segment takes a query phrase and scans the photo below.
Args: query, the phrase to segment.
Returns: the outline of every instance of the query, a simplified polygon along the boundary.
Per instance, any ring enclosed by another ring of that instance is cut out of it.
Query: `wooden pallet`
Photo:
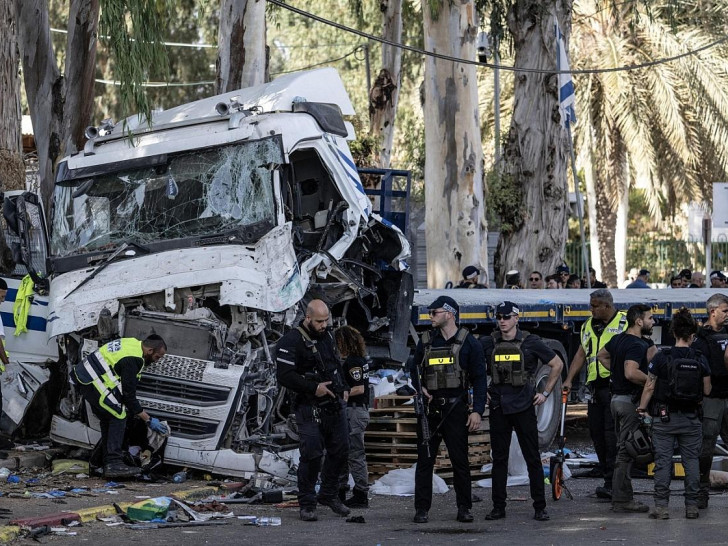
[[[410,396],[392,396],[376,398],[374,407],[370,408],[370,423],[365,434],[365,448],[370,476],[374,479],[394,469],[411,467],[417,460],[417,422]],[[484,476],[479,472],[482,466],[490,461],[490,438],[487,419],[484,419],[480,430],[470,433],[468,455],[473,480],[479,480]],[[452,468],[444,442],[442,442],[435,460],[435,472],[449,482],[453,478]]]

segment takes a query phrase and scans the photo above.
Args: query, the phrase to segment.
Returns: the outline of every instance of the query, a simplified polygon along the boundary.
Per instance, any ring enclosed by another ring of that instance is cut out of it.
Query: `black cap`
[[[564,264],[565,265],[558,266],[556,272],[558,273],[556,274],[566,273],[570,273],[570,270],[568,266]]]
[[[471,265],[466,267],[463,270],[462,275],[464,279],[469,279],[474,278],[480,275],[480,270],[476,267]]]
[[[650,271],[646,269],[640,269],[638,275],[639,276],[645,276],[650,274]]]
[[[504,301],[496,306],[496,311],[495,309],[496,314],[514,314],[518,315],[520,311],[516,304],[512,302],[508,301]]]
[[[440,296],[433,302],[428,306],[428,309],[432,310],[441,308],[457,315],[459,312],[459,306],[457,302],[452,298],[448,296]]]
[[[683,278],[691,278],[692,276],[692,271],[689,269],[685,268],[680,271],[678,275]]]
[[[717,278],[721,280],[726,280],[727,278],[720,270],[716,270],[710,273],[710,279],[712,279]]]

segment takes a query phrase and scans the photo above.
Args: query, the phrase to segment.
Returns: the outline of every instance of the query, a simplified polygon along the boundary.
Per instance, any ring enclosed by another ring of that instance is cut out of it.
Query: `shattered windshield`
[[[52,254],[61,257],[109,248],[130,240],[143,244],[157,241],[219,233],[263,222],[275,223],[275,211],[271,167],[283,163],[279,138],[273,138],[213,149],[192,151],[171,157],[166,163],[158,166],[125,170],[61,183],[55,187],[51,245]]]

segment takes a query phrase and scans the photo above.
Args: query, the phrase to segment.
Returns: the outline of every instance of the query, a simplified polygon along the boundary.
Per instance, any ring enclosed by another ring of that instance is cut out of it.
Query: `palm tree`
[[[595,209],[596,224],[590,224],[591,233],[597,235],[603,278],[611,285],[616,285],[618,270],[624,271],[624,263],[617,267],[614,242],[626,241],[626,194],[635,182],[645,187],[651,214],[658,219],[664,210],[673,215],[679,204],[710,197],[712,181],[725,179],[728,174],[728,59],[724,43],[666,63],[655,63],[661,59],[673,57],[710,45],[722,38],[728,15],[718,2],[683,2],[669,10],[658,7],[647,13],[642,3],[605,3],[598,0],[575,0],[572,35],[572,66],[607,69],[655,62],[646,68],[576,76],[577,102],[581,115],[577,133],[585,169],[589,207]]]

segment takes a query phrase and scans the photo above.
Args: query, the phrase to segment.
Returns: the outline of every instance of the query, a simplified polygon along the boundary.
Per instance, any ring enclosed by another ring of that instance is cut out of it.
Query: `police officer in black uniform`
[[[480,428],[481,416],[485,409],[486,391],[486,376],[482,350],[476,339],[464,328],[457,328],[459,306],[453,298],[441,295],[429,307],[433,330],[424,333],[418,344],[409,370],[415,387],[428,400],[426,417],[418,417],[418,456],[415,477],[415,523],[427,523],[432,500],[432,474],[440,443],[444,439],[453,469],[456,500],[458,508],[457,521],[472,522],[471,480],[468,456],[468,433]],[[422,418],[428,419],[430,435],[429,445],[423,441]],[[469,410],[467,398],[469,385],[473,387],[473,411]]]
[[[645,336],[651,335],[654,321],[650,306],[637,304],[630,307],[627,312],[627,330],[611,339],[596,355],[601,365],[612,371],[610,388],[612,393],[611,408],[617,435],[617,453],[613,477],[612,508],[613,512],[648,512],[649,506],[634,499],[631,477],[631,473],[635,460],[628,447],[628,440],[640,427],[640,421],[636,410],[647,378],[648,364],[656,352],[655,344]]]
[[[330,507],[337,515],[346,516],[351,512],[338,498],[338,485],[339,475],[348,457],[348,427],[343,398],[346,391],[340,362],[336,353],[334,338],[328,329],[329,309],[322,300],[312,300],[307,306],[305,318],[297,328],[291,330],[279,341],[276,352],[277,373],[278,383],[295,394],[294,408],[300,441],[300,460],[298,468],[298,497],[301,520],[306,521],[317,521],[316,503]],[[321,469],[321,487],[317,498],[314,490]],[[322,468],[321,462],[325,448],[326,458]]]
[[[648,413],[652,416],[652,438],[655,457],[654,483],[655,497],[655,509],[649,514],[652,519],[669,519],[668,505],[670,498],[670,485],[673,466],[673,456],[675,444],[679,446],[681,461],[685,472],[684,485],[685,509],[686,519],[697,519],[699,515],[698,502],[699,480],[699,459],[702,443],[702,428],[699,409],[704,396],[711,392],[710,370],[706,359],[691,347],[698,330],[697,323],[688,310],[684,308],[673,314],[670,329],[676,340],[675,347],[661,349],[651,361],[648,368],[648,377],[637,412],[643,417]]]
[[[700,459],[700,489],[698,497],[698,507],[702,509],[707,508],[709,495],[709,479],[713,456],[718,436],[720,433],[724,440],[728,439],[728,379],[728,329],[725,324],[728,319],[728,297],[723,294],[715,294],[706,301],[708,316],[705,326],[699,328],[693,347],[707,359],[711,370],[712,389],[710,395],[706,396],[702,403],[703,414],[702,423],[703,440]]]
[[[486,516],[487,521],[505,518],[506,496],[509,452],[512,434],[515,430],[528,470],[531,496],[535,512],[534,519],[541,521],[549,520],[549,516],[545,508],[544,477],[539,448],[537,419],[535,407],[544,403],[551,393],[558,380],[563,364],[557,355],[538,336],[521,331],[518,327],[519,309],[514,302],[506,301],[496,307],[497,330],[490,335],[481,337],[490,380],[488,392],[490,399],[490,426],[493,462],[492,475],[492,491],[493,509]],[[551,368],[545,389],[539,393],[535,392],[534,377],[540,362],[544,362]]]

